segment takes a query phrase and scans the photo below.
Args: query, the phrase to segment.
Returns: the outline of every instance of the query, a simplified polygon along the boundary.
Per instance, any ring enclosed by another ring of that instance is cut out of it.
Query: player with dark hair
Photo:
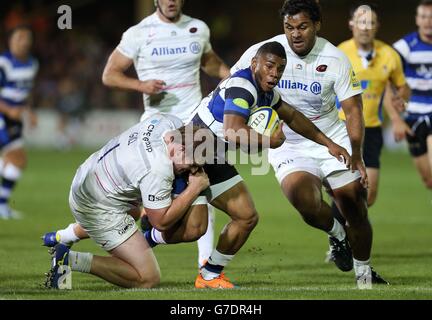
[[[285,48],[278,42],[266,42],[260,46],[251,60],[249,67],[238,71],[220,83],[216,89],[205,98],[201,102],[192,118],[192,122],[197,125],[203,125],[211,129],[217,137],[235,145],[239,143],[237,134],[238,130],[244,130],[249,138],[245,144],[263,146],[265,138],[259,133],[255,137],[249,133],[253,131],[247,124],[247,120],[254,109],[264,106],[268,106],[276,110],[280,118],[296,131],[305,137],[330,148],[329,152],[337,158],[342,155],[349,162],[346,151],[331,141],[303,115],[281,100],[278,90],[273,90],[277,85],[284,70],[287,62]],[[270,148],[280,147],[285,139],[280,128],[270,137]]]
[[[404,120],[410,127],[413,133],[412,135],[407,135],[407,139],[409,147],[409,151],[412,157],[416,168],[426,188],[432,190],[432,84],[432,0],[422,0],[417,7],[416,22],[418,30],[405,36],[394,44],[394,48],[398,51],[402,58],[405,75],[412,93],[404,115]]]
[[[23,112],[29,112],[32,126],[36,125],[36,116],[30,109],[31,101],[30,96],[38,69],[38,63],[36,59],[31,56],[31,49],[33,42],[33,34],[31,29],[26,26],[18,26],[9,32],[9,50],[0,55],[0,148],[2,151],[2,159],[0,165],[0,174],[1,178],[0,187],[0,219],[18,218],[20,214],[9,207],[9,199],[15,186],[27,164],[27,158],[22,137],[23,125]]]
[[[324,146],[325,150],[345,164],[345,168],[350,165],[350,158],[346,150],[335,143],[327,137],[303,115],[282,101],[279,94],[275,89],[284,71],[287,62],[285,50],[279,42],[268,42],[259,47],[246,68],[237,71],[230,77],[222,81],[218,86],[208,97],[203,99],[191,121],[196,125],[201,125],[211,130],[220,141],[242,147],[242,143],[248,146],[262,147],[266,143],[266,139],[260,134],[250,134],[254,132],[247,124],[249,116],[256,107],[269,106],[276,110],[279,116],[291,128],[303,136]],[[236,241],[234,242],[234,230],[238,229],[237,222],[234,218],[223,230],[217,246],[198,276],[195,284],[197,288],[206,287],[221,273],[223,268],[234,256],[240,246],[244,243],[257,222],[258,217],[255,210],[250,212],[253,224],[238,233]],[[267,147],[274,148],[278,147],[284,142],[285,138],[280,126],[269,139]],[[219,174],[214,176],[230,177],[235,179],[240,177],[234,167],[224,164],[217,167]],[[239,181],[235,187],[237,198],[249,199],[246,203],[252,203],[252,199],[243,182]],[[241,132],[245,133],[247,139],[241,140]],[[244,206],[241,210],[243,214],[250,206]],[[203,167],[209,174],[211,183],[210,169]],[[237,243],[234,247],[232,243]]]
[[[336,143],[347,149],[351,154],[350,169],[329,155],[326,148],[314,145],[284,125],[284,132],[289,142],[279,148],[270,150],[269,161],[273,167],[284,194],[308,224],[327,233],[332,244],[332,253],[336,264],[342,271],[351,271],[354,265],[358,288],[370,288],[372,283],[384,282],[370,266],[370,256],[372,244],[372,229],[367,216],[366,189],[368,183],[366,170],[362,158],[364,123],[362,112],[361,87],[347,57],[339,50],[326,40],[316,36],[321,27],[321,10],[316,0],[286,0],[280,12],[282,17],[285,34],[254,45],[245,52],[238,63],[232,69],[232,73],[243,68],[263,43],[275,40],[284,46],[289,63],[277,87],[282,99],[294,107],[308,118],[325,134]],[[348,222],[346,229],[333,217],[331,208],[323,199],[321,186],[325,186]],[[347,116],[346,124],[338,118],[338,112],[336,106],[336,97],[340,100],[342,108]]]

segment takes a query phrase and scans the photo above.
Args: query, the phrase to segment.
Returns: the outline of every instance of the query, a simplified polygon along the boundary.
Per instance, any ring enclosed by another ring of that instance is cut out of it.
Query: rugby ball
[[[272,107],[264,106],[253,109],[249,117],[248,121],[248,125],[257,132],[263,135],[271,136],[277,128],[280,122],[279,117],[276,111]]]

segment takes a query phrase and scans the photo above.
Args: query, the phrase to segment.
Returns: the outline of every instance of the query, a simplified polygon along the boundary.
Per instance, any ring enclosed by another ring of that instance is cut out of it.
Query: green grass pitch
[[[245,245],[226,269],[226,273],[240,288],[229,291],[194,290],[193,284],[197,273],[197,247],[195,243],[156,247],[155,251],[162,273],[162,280],[159,288],[151,290],[124,290],[108,284],[94,276],[74,273],[73,278],[73,290],[68,292],[42,289],[43,273],[48,271],[50,262],[46,248],[42,247],[40,237],[43,233],[68,224],[72,219],[67,203],[69,187],[75,171],[82,161],[89,155],[90,151],[75,151],[67,153],[51,151],[30,151],[29,156],[29,166],[11,199],[13,207],[25,214],[24,219],[15,221],[0,221],[0,299],[236,299],[432,299],[432,194],[424,188],[407,154],[385,152],[382,159],[383,165],[378,203],[369,211],[374,230],[374,239],[372,263],[376,270],[390,282],[390,286],[376,286],[371,291],[356,291],[353,272],[341,273],[333,264],[324,264],[324,256],[327,249],[327,238],[325,234],[306,225],[283,196],[272,173],[266,176],[250,176],[249,166],[238,167],[254,198],[260,217],[260,222]],[[77,250],[103,254],[90,239],[75,246]],[[218,212],[216,235],[227,220],[223,213]]]

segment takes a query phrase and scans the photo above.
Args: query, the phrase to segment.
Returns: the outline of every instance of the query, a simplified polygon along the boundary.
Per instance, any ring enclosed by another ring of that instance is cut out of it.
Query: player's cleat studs
[[[54,247],[49,249],[50,255],[51,253],[52,266],[46,277],[45,287],[54,289],[58,289],[63,290],[72,288],[72,271],[68,263],[69,247],[65,245],[59,244]]]
[[[380,284],[385,285],[389,285],[391,284],[384,279],[372,268],[371,269],[371,279],[373,284]]]

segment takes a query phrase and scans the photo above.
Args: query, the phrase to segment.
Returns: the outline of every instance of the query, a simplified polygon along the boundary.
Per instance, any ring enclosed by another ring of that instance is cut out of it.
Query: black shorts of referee
[[[365,134],[363,148],[363,157],[365,164],[366,168],[373,168],[380,169],[380,159],[381,153],[383,146],[383,138],[382,127],[381,126],[377,127],[365,127]]]

